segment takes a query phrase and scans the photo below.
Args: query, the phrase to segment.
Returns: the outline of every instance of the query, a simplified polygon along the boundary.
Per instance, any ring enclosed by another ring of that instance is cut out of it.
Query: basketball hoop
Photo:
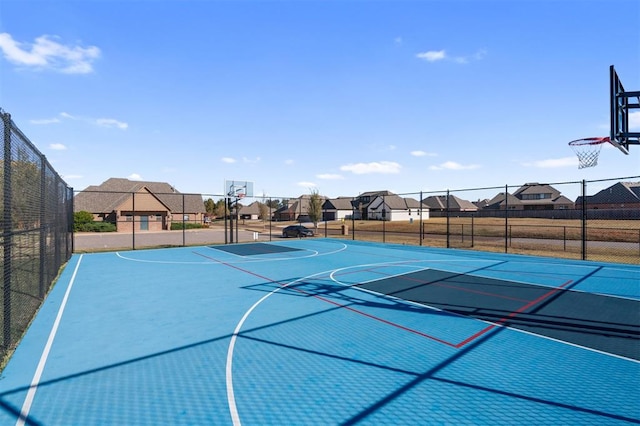
[[[610,137],[592,137],[590,138],[585,138],[572,141],[568,144],[577,156],[579,161],[579,169],[596,166],[601,148],[604,143],[610,143]]]

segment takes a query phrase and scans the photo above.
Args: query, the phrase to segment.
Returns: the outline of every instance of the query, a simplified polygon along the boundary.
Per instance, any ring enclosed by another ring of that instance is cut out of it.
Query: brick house
[[[135,227],[135,231],[152,231],[171,230],[171,222],[185,222],[202,224],[206,213],[202,196],[198,194],[182,194],[167,183],[157,182],[132,181],[121,178],[111,178],[99,185],[88,187],[74,196],[74,212],[87,211],[93,214],[94,220],[115,223],[118,232],[131,232]]]
[[[619,182],[611,186],[600,191],[593,195],[585,197],[588,208],[593,209],[640,209],[640,182]],[[581,196],[576,199],[575,206],[576,209],[581,209],[583,198]]]

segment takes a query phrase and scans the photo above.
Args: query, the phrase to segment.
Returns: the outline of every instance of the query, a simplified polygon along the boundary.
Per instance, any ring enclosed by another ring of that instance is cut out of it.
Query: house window
[[[188,221],[190,219],[188,214],[184,214],[183,216],[183,220],[185,221]]]
[[[133,221],[133,217],[132,214],[125,214],[125,220],[129,222],[132,221]]]
[[[531,200],[550,199],[551,197],[551,193],[541,193],[537,194],[523,194],[522,196],[522,200]]]
[[[161,214],[157,214],[155,215],[156,221],[162,221],[162,216]]]

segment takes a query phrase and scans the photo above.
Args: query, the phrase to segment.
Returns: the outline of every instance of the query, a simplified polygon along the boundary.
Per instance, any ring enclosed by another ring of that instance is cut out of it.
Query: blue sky
[[[278,197],[295,197],[313,190],[330,197],[353,196],[365,191],[390,190],[397,193],[522,184],[528,182],[560,182],[636,176],[640,173],[640,146],[632,146],[628,157],[613,147],[603,147],[597,167],[578,170],[576,156],[566,144],[573,139],[609,135],[609,65],[614,65],[627,90],[640,90],[640,36],[629,29],[640,20],[640,4],[637,0],[441,1],[64,1],[2,0],[0,12],[0,105],[39,149],[69,185],[79,190],[112,177],[168,182],[184,193],[222,194],[225,179],[254,181],[254,193]],[[640,116],[633,114],[631,126],[640,130]],[[611,26],[622,19],[618,31]]]

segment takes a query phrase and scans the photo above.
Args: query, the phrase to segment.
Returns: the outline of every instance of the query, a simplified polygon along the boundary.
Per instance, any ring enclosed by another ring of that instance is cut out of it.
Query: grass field
[[[465,248],[484,251],[505,252],[577,259],[582,259],[582,220],[520,218],[506,219],[500,218],[449,218],[447,226],[447,218],[431,218],[423,222],[422,240],[420,221],[404,221],[390,222],[357,220],[335,221],[319,224],[316,233],[320,236],[327,236],[369,241],[428,246]],[[592,220],[586,222],[586,259],[635,264],[640,264],[640,220]],[[269,227],[268,223],[246,221],[243,227],[264,233]],[[272,234],[279,234],[279,229],[291,222],[275,222],[271,224]],[[342,225],[348,227],[348,235],[342,235]],[[312,223],[305,226],[313,227]]]

